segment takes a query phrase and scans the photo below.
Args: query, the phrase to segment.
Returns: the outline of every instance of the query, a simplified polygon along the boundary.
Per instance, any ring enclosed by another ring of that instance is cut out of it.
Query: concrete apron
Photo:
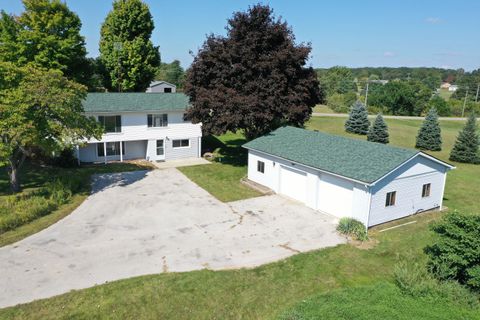
[[[92,195],[67,217],[46,229],[12,245],[0,248],[0,308],[49,297],[70,291],[129,277],[166,272],[180,272],[204,269],[214,270],[251,267],[279,260],[298,253],[344,243],[345,239],[335,233],[335,219],[277,195],[267,196],[228,203],[220,202],[188,179],[176,169],[143,171],[97,176],[94,181]]]

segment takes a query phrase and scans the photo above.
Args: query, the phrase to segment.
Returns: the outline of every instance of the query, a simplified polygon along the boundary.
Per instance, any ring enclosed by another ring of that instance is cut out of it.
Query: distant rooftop
[[[124,112],[147,111],[183,111],[189,108],[189,97],[182,93],[88,93],[83,105],[85,112]]]

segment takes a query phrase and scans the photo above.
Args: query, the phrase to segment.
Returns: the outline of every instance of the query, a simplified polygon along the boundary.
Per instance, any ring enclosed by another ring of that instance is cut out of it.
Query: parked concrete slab
[[[222,203],[192,182],[177,170],[172,168],[164,170],[143,171],[96,176],[92,195],[70,215],[46,229],[19,242],[0,249],[0,308],[39,299],[128,277],[165,272],[180,272],[207,268],[215,270],[234,268],[251,267],[285,258],[296,253],[344,243],[344,239],[335,233],[335,218],[319,213],[291,200],[274,195],[227,203]]]

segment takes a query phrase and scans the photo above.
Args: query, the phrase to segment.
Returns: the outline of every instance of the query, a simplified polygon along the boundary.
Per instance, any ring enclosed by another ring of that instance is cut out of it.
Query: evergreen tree
[[[476,119],[476,115],[472,112],[470,115],[464,128],[459,134],[450,155],[450,160],[460,162],[467,163],[480,164],[480,160],[479,149],[480,141],[479,136],[477,130]]]
[[[436,151],[440,151],[442,142],[441,135],[441,131],[438,119],[438,115],[435,108],[431,108],[428,113],[418,133],[416,140],[416,148],[427,150]]]
[[[349,117],[345,124],[345,130],[348,132],[362,135],[366,135],[369,129],[370,123],[368,119],[368,114],[364,104],[357,100],[353,105],[350,112]]]
[[[113,4],[113,9],[107,16],[101,28],[100,51],[100,57],[109,76],[104,78],[109,82],[104,85],[111,90],[126,91],[135,91],[140,92],[145,91],[153,79],[160,64],[160,55],[157,47],[153,45],[150,39],[154,26],[153,20],[151,14],[147,5],[140,0],[116,0]]]
[[[371,126],[367,134],[367,140],[372,142],[376,142],[385,144],[389,143],[389,136],[387,124],[385,122],[381,114],[378,114],[375,120]]]

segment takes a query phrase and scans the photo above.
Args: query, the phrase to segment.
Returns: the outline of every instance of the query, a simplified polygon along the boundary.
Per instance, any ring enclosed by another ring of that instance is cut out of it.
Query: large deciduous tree
[[[85,87],[65,78],[60,71],[56,70],[43,71],[30,66],[19,68],[10,63],[0,63],[0,166],[6,166],[10,179],[12,191],[17,193],[21,188],[18,173],[26,157],[31,154],[32,148],[39,149],[46,152],[59,151],[71,146],[84,138],[97,137],[101,136],[101,130],[95,120],[84,116],[82,102],[86,93]]]
[[[285,124],[300,126],[310,117],[313,106],[323,100],[316,75],[313,69],[305,66],[311,50],[311,46],[304,44],[296,44],[294,34],[285,21],[275,17],[271,8],[263,5],[256,5],[243,12],[236,12],[228,22],[226,37],[213,35],[208,36],[203,46],[199,51],[187,73],[185,91],[189,95],[193,106],[188,112],[188,117],[194,122],[202,122],[204,130],[208,133],[219,134],[229,131],[243,130],[248,139],[259,136]]]
[[[435,108],[431,108],[428,113],[418,132],[416,143],[415,147],[425,150],[440,151],[441,149],[442,142],[440,125],[438,120],[438,116],[437,112]]]
[[[18,17],[9,15],[2,11],[0,19],[0,61],[11,62],[18,66],[32,65],[37,68],[61,70],[65,76],[77,82],[87,84],[90,73],[86,52],[84,36],[80,36],[81,22],[77,14],[71,11],[65,3],[59,0],[23,0],[25,10]]]
[[[472,112],[469,117],[465,126],[458,136],[450,155],[450,160],[460,162],[467,163],[480,164],[480,157],[479,150],[480,140],[476,123],[476,116],[474,112]]]
[[[152,16],[147,5],[140,0],[116,0],[113,4],[113,9],[107,16],[101,28],[100,53],[100,57],[108,74],[107,79],[110,81],[104,85],[111,90],[124,91],[145,91],[153,79],[160,63],[160,56],[158,48],[154,46],[150,39],[154,28],[154,24]]]

